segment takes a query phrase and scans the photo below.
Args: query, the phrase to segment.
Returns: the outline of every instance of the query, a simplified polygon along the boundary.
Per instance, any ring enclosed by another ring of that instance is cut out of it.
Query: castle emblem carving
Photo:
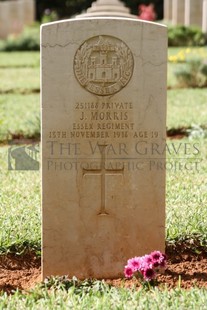
[[[131,78],[133,73],[134,61],[132,53],[128,46],[124,42],[117,38],[110,36],[103,35],[91,38],[85,41],[76,52],[74,62],[74,71],[77,79],[81,86],[91,93],[101,96],[107,96],[112,95],[118,92],[127,85]]]

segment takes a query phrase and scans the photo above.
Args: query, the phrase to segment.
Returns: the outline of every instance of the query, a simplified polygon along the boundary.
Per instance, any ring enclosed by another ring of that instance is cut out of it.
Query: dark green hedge
[[[205,45],[206,41],[206,37],[205,37],[204,33],[202,33],[201,29],[196,27],[176,26],[169,26],[168,29],[168,45],[171,46],[201,46]]]

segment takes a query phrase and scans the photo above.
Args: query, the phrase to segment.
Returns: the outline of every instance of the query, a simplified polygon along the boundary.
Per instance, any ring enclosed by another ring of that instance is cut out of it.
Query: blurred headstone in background
[[[188,26],[192,25],[202,27],[202,14],[203,4],[203,0],[186,0],[185,3],[186,7],[185,8],[185,25]]]
[[[203,0],[203,14],[202,27],[202,31],[207,34],[207,0]]]
[[[178,24],[184,25],[185,11],[185,0],[173,0],[172,15],[172,21],[173,25],[180,25]]]
[[[207,33],[207,0],[164,0],[164,20],[175,25],[196,26],[202,28],[203,33]]]
[[[0,39],[6,39],[10,34],[16,35],[20,34],[23,30],[25,25],[31,25],[35,20],[35,1],[33,0],[14,0],[10,1],[6,1],[0,2]]]

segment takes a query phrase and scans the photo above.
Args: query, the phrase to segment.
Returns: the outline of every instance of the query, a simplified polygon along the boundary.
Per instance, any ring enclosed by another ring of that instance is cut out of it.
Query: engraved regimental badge
[[[87,40],[80,46],[75,55],[74,64],[74,71],[77,79],[81,86],[91,93],[101,96],[107,96],[112,95],[118,92],[127,85],[131,78],[133,73],[134,63],[132,52],[126,44],[119,39],[111,36],[104,35],[93,37]]]

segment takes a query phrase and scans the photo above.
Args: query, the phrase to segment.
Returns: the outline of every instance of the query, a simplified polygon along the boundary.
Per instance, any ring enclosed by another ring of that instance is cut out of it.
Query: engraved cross
[[[99,212],[98,215],[108,215],[107,211],[106,210],[106,175],[119,175],[123,175],[124,167],[123,167],[120,169],[106,169],[105,167],[106,155],[106,151],[107,145],[99,145],[99,149],[101,154],[101,165],[100,169],[87,169],[83,168],[83,176],[88,175],[100,175],[101,177],[101,207]]]

